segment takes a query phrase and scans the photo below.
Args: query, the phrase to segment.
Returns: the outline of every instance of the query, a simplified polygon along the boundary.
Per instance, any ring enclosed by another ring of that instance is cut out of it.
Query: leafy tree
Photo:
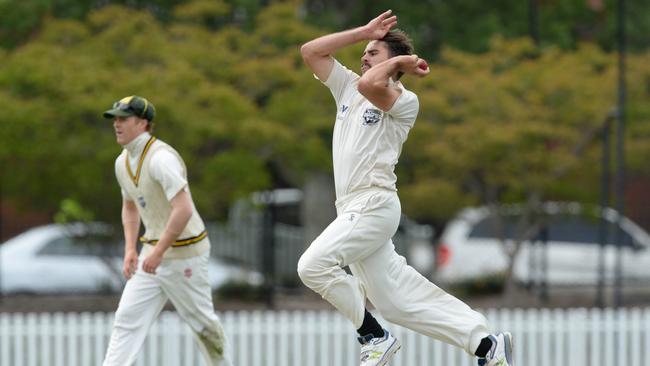
[[[422,221],[443,222],[452,213],[467,204],[490,205],[497,216],[502,203],[528,202],[528,214],[523,216],[521,235],[515,245],[503,249],[514,259],[521,243],[535,236],[543,224],[543,217],[535,216],[543,199],[598,202],[601,143],[599,139],[606,117],[615,104],[617,67],[615,55],[606,53],[593,45],[583,45],[573,52],[564,52],[556,48],[537,49],[530,41],[508,41],[495,37],[489,51],[478,57],[451,49],[443,50],[440,63],[434,65],[432,76],[416,83],[421,103],[420,117],[403,152],[404,158],[399,169],[405,208]],[[627,166],[630,172],[648,171],[640,160],[648,158],[647,141],[649,112],[645,102],[650,91],[640,83],[632,83],[629,89],[629,113],[626,155],[635,157]],[[643,66],[646,56],[630,57],[631,80],[644,80],[650,72],[648,65]]]
[[[386,0],[345,1],[305,0],[305,6],[309,20],[323,27],[339,30],[362,25],[381,12],[391,8],[398,17],[398,26],[405,30],[413,37],[419,54],[435,58],[444,46],[474,52],[486,52],[490,46],[490,39],[496,35],[512,38],[531,36],[530,14],[532,9],[537,9],[537,30],[542,45],[555,45],[570,49],[576,48],[581,41],[596,41],[603,47],[610,50],[615,48],[616,0],[550,0],[520,1],[500,0],[485,2],[469,0],[443,1],[404,1],[398,2]],[[646,50],[650,45],[647,35],[650,31],[650,14],[646,0],[626,0],[626,11],[628,42],[632,50]],[[538,4],[531,9],[528,4]]]
[[[308,175],[331,170],[331,136],[335,106],[327,90],[314,79],[299,57],[299,44],[327,32],[304,23],[297,2],[278,2],[259,9],[250,26],[233,20],[243,2],[213,2],[195,1],[172,8],[170,19],[162,22],[155,13],[115,5],[93,10],[80,20],[47,18],[40,32],[20,48],[0,52],[0,126],[0,161],[3,167],[3,194],[12,203],[56,213],[64,197],[92,210],[99,220],[116,220],[120,202],[112,165],[121,148],[115,144],[111,123],[101,117],[101,112],[122,96],[134,94],[146,95],[158,106],[155,134],[174,145],[186,159],[197,204],[208,219],[223,218],[230,203],[253,191],[275,187],[301,186]],[[616,57],[592,44],[578,45],[574,51],[552,46],[537,48],[528,40],[494,37],[484,52],[479,55],[444,46],[430,76],[421,80],[405,79],[405,84],[419,94],[421,106],[419,118],[404,149],[398,170],[400,191],[406,213],[440,227],[459,208],[469,204],[522,201],[533,198],[596,201],[599,151],[598,133],[604,117],[615,103]],[[649,175],[647,141],[650,110],[648,103],[650,72],[646,54],[630,55],[627,151],[630,174]],[[351,68],[358,64],[364,44],[342,50],[335,56]]]
[[[280,94],[298,85],[297,72],[303,72],[292,37],[311,37],[317,33],[294,17],[294,21],[261,15],[263,21],[282,25],[265,24],[264,33],[247,33],[236,27],[226,27],[217,34],[204,24],[191,25],[182,20],[167,28],[148,12],[133,13],[128,17],[121,16],[130,9],[117,6],[109,6],[91,14],[83,21],[49,19],[37,39],[5,56],[5,67],[0,72],[1,105],[7,107],[1,118],[3,127],[1,157],[4,168],[17,174],[3,175],[3,190],[16,204],[56,211],[63,196],[95,210],[99,219],[113,219],[120,199],[113,175],[113,160],[120,151],[112,135],[111,123],[100,115],[116,99],[133,93],[149,96],[158,108],[155,133],[172,143],[187,158],[193,189],[205,199],[196,202],[209,218],[223,217],[231,201],[253,191],[270,187],[276,178],[297,186],[302,176],[296,169],[307,169],[309,164],[287,163],[304,154],[320,166],[327,157],[325,149],[297,144],[298,132],[284,121],[270,120],[264,110],[274,93]],[[294,14],[296,5],[280,4],[266,8],[270,14]],[[282,114],[283,104],[275,104],[275,113]],[[282,173],[278,176],[268,170],[270,166]],[[212,15],[213,8],[203,9]]]

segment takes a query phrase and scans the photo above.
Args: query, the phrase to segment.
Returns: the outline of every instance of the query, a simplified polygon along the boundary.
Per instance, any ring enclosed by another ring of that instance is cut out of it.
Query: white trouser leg
[[[319,294],[353,322],[354,327],[359,328],[363,321],[366,297],[365,290],[358,277],[348,275],[342,268],[369,256],[392,237],[399,223],[400,213],[399,203],[394,193],[379,191],[372,191],[364,193],[341,209],[338,216],[309,247],[301,257],[298,263],[298,273],[304,284]]]
[[[299,260],[298,272],[303,282],[333,305],[359,328],[363,320],[366,295],[385,319],[423,334],[459,347],[473,354],[482,338],[488,335],[487,321],[483,315],[474,311],[461,301],[448,294],[423,277],[395,252],[391,239],[398,226],[401,212],[399,200],[396,193],[377,191],[370,194],[364,193],[341,209],[338,216],[310,246]],[[341,268],[350,265],[353,276],[348,275]]]
[[[473,356],[481,340],[489,334],[486,318],[455,297],[447,293],[428,280],[407,264],[405,258],[395,252],[393,242],[389,241],[379,250],[368,257],[349,266],[352,272],[365,286],[368,298],[386,320],[463,349]]]
[[[126,284],[116,312],[113,329],[103,366],[130,366],[135,362],[150,327],[166,303],[167,297],[161,290],[160,285],[155,276],[145,273],[139,267],[137,272]],[[142,263],[141,257],[138,263]]]
[[[229,358],[229,347],[226,336],[218,317],[214,311],[213,306],[211,290],[208,280],[208,267],[209,253],[203,255],[185,259],[170,260],[161,277],[163,290],[167,295],[179,314],[188,324],[193,331],[199,349],[207,366],[231,366],[232,364]]]

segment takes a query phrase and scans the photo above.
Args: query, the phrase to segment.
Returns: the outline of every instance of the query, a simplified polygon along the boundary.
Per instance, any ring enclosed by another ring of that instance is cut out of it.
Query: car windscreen
[[[599,244],[600,240],[599,231],[600,229],[598,220],[575,215],[554,215],[546,217],[548,240],[556,242],[567,242],[581,244]],[[500,220],[490,217],[483,219],[474,225],[469,235],[470,238],[485,239],[489,239],[502,238],[506,240],[516,240],[520,239],[529,226],[521,224],[521,216],[504,216],[501,224],[499,224]],[[617,241],[616,226],[608,223],[606,226],[606,243],[613,246]],[[631,236],[627,232],[622,232],[622,246],[633,246],[634,242]],[[540,238],[537,235],[534,239]]]
[[[121,246],[115,237],[108,235],[100,235],[90,234],[88,235],[75,236],[69,235],[63,236],[52,239],[39,250],[38,255],[55,255],[78,256],[121,256],[120,250]]]

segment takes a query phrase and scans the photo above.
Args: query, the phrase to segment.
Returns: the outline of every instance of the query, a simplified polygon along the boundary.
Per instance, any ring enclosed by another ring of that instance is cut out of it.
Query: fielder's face
[[[121,117],[115,116],[113,124],[116,136],[117,143],[123,146],[126,145],[142,133],[146,131],[147,125],[147,121],[136,116]]]
[[[361,58],[361,73],[362,75],[368,70],[372,67],[390,58],[390,54],[386,43],[382,41],[376,40],[369,42],[365,49]]]

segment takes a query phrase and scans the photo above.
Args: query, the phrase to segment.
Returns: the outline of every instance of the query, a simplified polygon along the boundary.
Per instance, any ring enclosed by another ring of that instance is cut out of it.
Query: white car
[[[547,245],[538,240],[525,241],[516,255],[513,270],[513,278],[519,283],[529,283],[543,279],[550,285],[594,285],[598,284],[601,253],[603,257],[605,285],[613,284],[617,253],[615,228],[619,216],[615,210],[593,208],[587,209],[575,203],[548,202],[544,204],[541,213],[547,221]],[[448,223],[440,239],[437,255],[437,280],[443,283],[452,284],[505,273],[508,263],[507,251],[513,250],[522,229],[520,225],[522,214],[522,206],[508,206],[501,209],[503,224],[499,231],[488,207],[468,208],[464,209]],[[625,284],[641,284],[650,282],[650,235],[628,218],[621,217],[622,235],[622,278]],[[609,226],[604,251],[599,243],[599,216],[604,217]],[[503,237],[503,243],[498,237]]]
[[[0,246],[0,290],[3,294],[26,293],[38,294],[67,293],[93,293],[120,292],[126,280],[121,272],[123,260],[123,242],[119,235],[114,234],[112,226],[100,223],[83,224],[77,223],[68,225],[52,224],[33,228],[7,241]],[[213,257],[209,262],[209,282],[214,290],[228,283],[242,283],[258,287],[263,281],[261,274]]]

